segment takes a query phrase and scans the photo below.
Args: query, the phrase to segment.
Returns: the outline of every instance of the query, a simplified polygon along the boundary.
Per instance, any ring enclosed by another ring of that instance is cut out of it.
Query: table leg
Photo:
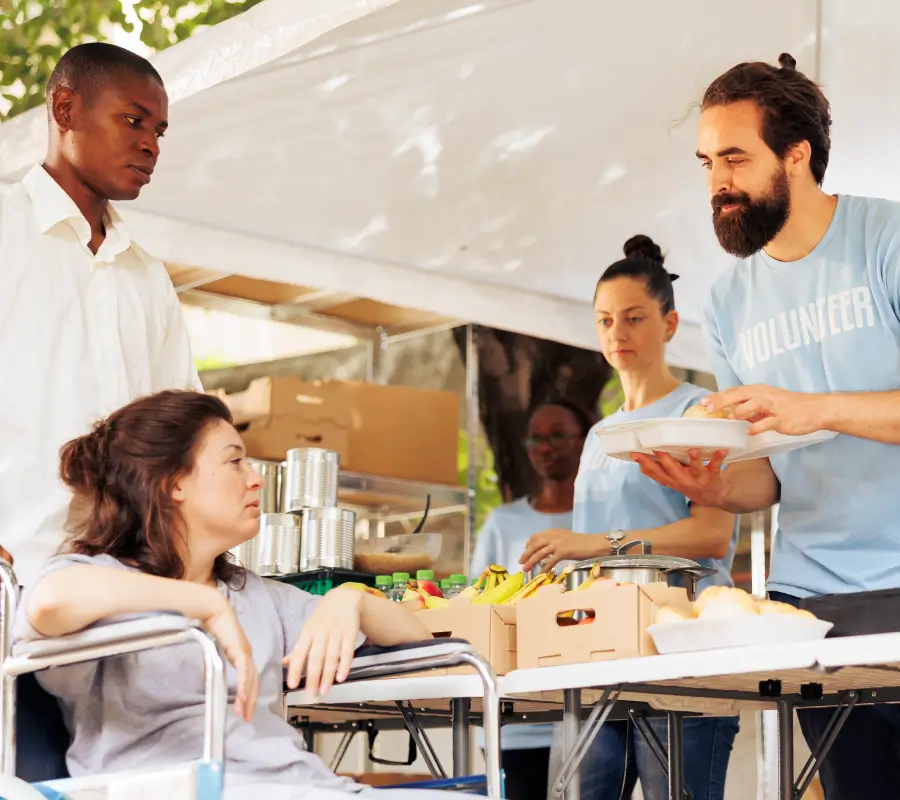
[[[581,724],[581,689],[565,689],[564,694],[564,707],[563,726],[564,736],[563,759],[564,763],[575,747],[579,736]],[[566,800],[580,800],[580,768],[575,771],[565,793]]]
[[[470,764],[470,698],[453,698],[451,702],[453,749],[453,777],[467,776],[471,773]]]
[[[669,796],[670,800],[684,800],[684,792],[683,735],[682,715],[677,712],[667,712],[668,732],[668,770]]]
[[[794,752],[793,743],[794,727],[793,723],[794,717],[794,707],[788,700],[780,700],[777,708],[778,720],[779,786],[778,794],[779,800],[794,800]]]

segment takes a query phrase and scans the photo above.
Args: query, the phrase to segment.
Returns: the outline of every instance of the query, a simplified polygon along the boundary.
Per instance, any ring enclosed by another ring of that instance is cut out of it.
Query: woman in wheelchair
[[[430,638],[428,631],[401,605],[354,590],[338,588],[321,597],[260,577],[233,562],[228,550],[258,533],[260,478],[249,464],[227,407],[217,398],[200,393],[169,391],[135,401],[96,425],[91,433],[67,443],[61,453],[61,478],[72,491],[66,543],[25,591],[16,622],[16,640],[62,636],[115,616],[171,610],[197,620],[216,638],[228,661],[229,702],[235,710],[226,720],[225,798],[338,798],[350,793],[393,793],[361,786],[333,774],[317,756],[305,750],[302,737],[282,718],[283,680],[295,689],[304,673],[308,691],[321,694],[347,677],[355,649],[365,641],[385,647]],[[66,761],[72,777],[162,767],[198,757],[202,748],[204,701],[203,663],[196,646],[184,644],[39,672],[39,683],[59,700],[72,738]]]

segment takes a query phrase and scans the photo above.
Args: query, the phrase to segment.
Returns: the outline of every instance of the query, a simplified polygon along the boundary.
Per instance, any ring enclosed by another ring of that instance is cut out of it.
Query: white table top
[[[895,664],[900,665],[900,633],[838,638],[804,642],[788,645],[746,647],[517,670],[498,678],[500,695],[509,698],[530,694],[580,688],[585,689],[609,686],[674,682],[684,679],[722,678],[761,673],[777,678],[778,674],[793,670],[807,670],[822,673],[826,670]],[[442,675],[361,681],[334,687],[325,698],[314,698],[301,691],[288,694],[288,704],[294,706],[384,702],[468,697],[480,699],[483,695],[481,680],[477,675]],[[900,681],[892,678],[883,685],[897,685]],[[877,688],[861,685],[855,688]]]

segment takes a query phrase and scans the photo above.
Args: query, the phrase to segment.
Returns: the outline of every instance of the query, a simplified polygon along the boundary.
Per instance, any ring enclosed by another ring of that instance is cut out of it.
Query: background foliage
[[[46,84],[59,57],[72,46],[89,41],[110,40],[117,26],[132,34],[137,27],[127,18],[122,0],[0,0],[0,94],[11,106],[4,116],[8,118],[43,103]],[[127,8],[131,6],[141,22],[140,41],[149,48],[158,51],[190,36],[199,30],[221,22],[254,6],[262,0],[133,0],[125,0]]]

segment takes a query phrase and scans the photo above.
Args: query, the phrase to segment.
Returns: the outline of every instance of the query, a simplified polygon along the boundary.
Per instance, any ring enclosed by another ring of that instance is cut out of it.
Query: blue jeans
[[[645,800],[665,800],[669,797],[667,778],[649,747],[635,728],[625,721],[604,724],[581,765],[581,800],[617,800],[630,797],[639,778]],[[695,800],[723,800],[727,768],[735,737],[739,729],[738,717],[708,718],[688,718],[683,720],[684,777]],[[648,722],[663,746],[667,751],[667,722],[665,718],[653,718]]]
[[[876,704],[856,708],[849,714],[828,755],[821,764],[819,775],[826,800],[871,800],[898,797],[900,783],[900,705]],[[807,744],[812,750],[821,739],[834,712],[832,708],[797,709],[797,718]],[[799,606],[799,598],[777,592],[770,592],[770,599]]]

